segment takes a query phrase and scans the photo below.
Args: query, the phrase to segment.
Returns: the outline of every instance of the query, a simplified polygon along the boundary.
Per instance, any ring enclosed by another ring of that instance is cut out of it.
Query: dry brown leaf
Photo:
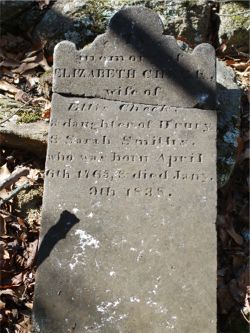
[[[225,42],[221,44],[219,48],[219,49],[222,53],[226,51],[227,47],[227,45]]]
[[[35,68],[39,66],[39,63],[22,63],[19,67],[13,70],[14,73],[22,74],[27,71]]]
[[[34,49],[33,50],[26,53],[25,56],[27,58],[29,58],[35,55],[39,52],[43,50],[44,49],[40,46],[42,45],[40,45]]]
[[[20,90],[16,93],[15,98],[16,99],[14,100],[19,101],[23,103],[27,103],[31,101],[31,99],[27,93],[26,93],[21,90]]]
[[[11,279],[11,285],[12,287],[16,286],[20,286],[18,285],[22,284],[23,280],[23,273],[20,273],[16,275]]]
[[[26,305],[25,306],[30,309],[33,309],[33,303],[29,302],[28,302],[24,304]]]
[[[28,259],[25,265],[26,268],[30,267],[33,263],[35,259],[37,253],[38,243],[38,239],[33,242],[29,243],[29,245],[27,249],[28,253]]]
[[[12,59],[6,59],[1,62],[0,63],[0,67],[4,67],[17,68],[19,65],[20,67],[20,61],[19,61]]]
[[[10,259],[10,255],[8,251],[6,250],[4,250],[3,257],[4,260],[9,260]]]
[[[34,76],[31,76],[29,73],[28,75],[24,75],[25,78],[28,84],[30,89],[32,89],[35,85],[39,83],[39,78]]]
[[[3,80],[6,80],[5,76],[9,77],[10,78],[17,78],[17,74],[14,74],[12,71],[5,67],[3,67],[2,66],[1,71],[3,75]]]
[[[4,164],[4,165],[0,167],[0,181],[2,181],[9,177],[9,176],[11,173],[8,168],[7,165],[7,163]]]
[[[241,236],[237,233],[236,232],[233,227],[232,225],[231,227],[226,229],[227,233],[231,236],[238,245],[242,245],[244,241],[242,236]]]
[[[27,178],[33,182],[34,182],[40,177],[41,173],[39,169],[35,169],[31,168],[29,174],[28,173]]]
[[[11,289],[6,289],[4,290],[0,290],[0,297],[3,295],[15,296],[15,292]]]
[[[248,286],[247,289],[245,298],[245,302],[244,306],[241,311],[242,311],[242,314],[245,320],[250,324],[250,286]]]
[[[41,60],[39,64],[40,64],[40,65],[44,70],[45,72],[50,70],[51,68],[48,64],[46,59],[44,55],[43,54],[43,59]]]
[[[48,101],[43,108],[42,117],[44,119],[49,119],[51,114],[51,103]]]
[[[231,64],[232,67],[237,70],[242,71],[246,70],[249,66],[250,65],[250,61],[246,61],[248,62],[243,62]]]
[[[26,72],[39,66],[41,66],[45,71],[50,70],[50,66],[49,66],[45,57],[44,56],[43,51],[39,52],[40,53],[35,52],[35,54],[26,58],[22,60],[22,64],[17,68],[14,70],[12,70],[16,73],[22,74]]]
[[[38,63],[42,60],[43,56],[42,52],[37,53],[36,51],[36,54],[32,56],[26,58],[22,60],[22,63]]]
[[[32,104],[35,105],[43,105],[47,103],[50,103],[50,101],[43,97],[36,97],[32,100]]]
[[[42,10],[48,6],[50,2],[50,0],[38,0],[39,8]]]
[[[226,59],[225,61],[227,66],[233,66],[231,65],[235,64],[235,60],[233,59]]]
[[[0,300],[0,310],[4,309],[6,305],[5,303]]]
[[[5,92],[10,92],[11,94],[15,94],[20,90],[17,88],[13,85],[5,81],[1,80],[0,81],[0,90],[7,91]]]
[[[6,223],[5,219],[2,215],[1,213],[0,218],[0,236],[5,235],[6,235],[7,231],[6,227]]]

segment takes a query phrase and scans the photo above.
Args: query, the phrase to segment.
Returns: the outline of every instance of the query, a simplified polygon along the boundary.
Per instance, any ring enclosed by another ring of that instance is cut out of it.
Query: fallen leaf
[[[4,67],[17,68],[19,65],[20,67],[20,61],[19,61],[12,59],[6,59],[1,62],[0,63],[0,67]]]
[[[246,70],[249,66],[250,65],[250,61],[246,61],[248,62],[243,62],[231,64],[232,67],[237,70],[242,71]]]
[[[15,296],[15,292],[11,289],[6,289],[4,290],[0,290],[0,297],[3,295]]]
[[[38,4],[41,11],[42,10],[48,6],[50,2],[50,0],[38,0]]]
[[[11,173],[8,168],[7,165],[7,163],[4,164],[4,165],[0,167],[0,181],[2,181],[9,177],[9,176]]]
[[[20,90],[16,93],[15,98],[16,99],[14,100],[19,101],[23,103],[27,103],[31,101],[31,99],[27,93],[26,93],[21,90]]]
[[[22,74],[27,71],[35,68],[39,66],[39,63],[22,63],[19,67],[12,71],[15,73]]]
[[[15,79],[19,76],[18,75],[13,73],[12,70],[9,69],[5,67],[2,67],[1,70],[3,77],[2,77],[5,82],[6,78],[5,76],[9,77],[10,78]]]
[[[36,52],[35,54],[22,60],[22,63],[37,63],[37,64],[42,60],[43,56],[42,52]]]
[[[28,255],[28,260],[26,261],[25,268],[26,268],[30,267],[33,263],[35,259],[37,253],[38,245],[38,240],[34,240],[36,241],[29,243],[29,245],[27,249]]]
[[[219,46],[219,51],[223,53],[224,52],[225,52],[227,48],[227,44],[225,42],[223,43]]]
[[[23,281],[23,273],[20,273],[16,275],[11,279],[11,285],[12,287],[19,286]]]
[[[25,76],[25,80],[26,79],[30,89],[31,89],[39,83],[39,79],[40,78],[29,75],[23,75]]]
[[[10,259],[10,255],[8,251],[6,250],[4,250],[3,257],[4,260],[9,260]]]
[[[233,227],[232,225],[231,227],[229,227],[226,229],[227,233],[231,236],[238,245],[242,245],[244,241],[242,237],[243,236],[241,236],[237,233],[236,232]]]
[[[0,310],[4,309],[6,305],[5,303],[0,300]]]
[[[0,80],[0,90],[1,90],[12,93],[13,94],[17,94],[15,93],[19,92],[19,89],[9,83],[5,82],[7,81]]]
[[[6,223],[5,219],[1,214],[0,216],[0,236],[6,235],[7,231],[6,227]]]
[[[27,178],[33,182],[37,181],[37,180],[41,175],[41,171],[38,169],[31,168],[28,175],[27,174]]]
[[[46,59],[44,55],[43,54],[43,59],[41,60],[39,64],[40,64],[40,65],[44,70],[45,72],[50,70],[51,68],[48,64]]]

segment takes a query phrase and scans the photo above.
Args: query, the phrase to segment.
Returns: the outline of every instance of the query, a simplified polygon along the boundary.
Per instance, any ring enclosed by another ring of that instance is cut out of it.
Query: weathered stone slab
[[[163,25],[158,15],[151,11],[142,7],[132,8],[130,7],[120,11],[112,18],[107,33],[96,38],[92,45],[78,52],[74,44],[69,42],[60,42],[55,49],[54,82],[53,88],[54,92],[89,97],[98,97],[113,100],[119,100],[138,103],[162,104],[166,103],[171,106],[210,108],[215,108],[215,66],[214,49],[208,44],[202,44],[195,48],[192,54],[188,54],[181,50],[172,36],[163,36]]]
[[[171,87],[169,76],[160,81],[167,96],[148,96],[141,93],[137,97],[122,95],[118,97],[99,96],[95,89],[107,88],[114,84],[121,87],[128,84],[126,78],[105,78],[102,82],[88,78],[59,80],[57,75],[53,89],[58,92],[53,95],[53,111],[50,127],[46,169],[45,190],[34,309],[34,331],[44,333],[98,333],[162,333],[169,332],[216,333],[216,234],[215,230],[216,208],[216,113],[212,110],[203,110],[190,107],[193,95],[180,92],[179,98],[175,82]],[[156,17],[147,10],[137,9],[127,12],[138,17],[140,22],[145,22],[144,29],[158,36],[158,30]],[[138,41],[142,37],[133,25],[129,25],[132,39],[126,41],[133,56],[134,38]],[[56,64],[64,58],[71,45],[67,43],[57,47]],[[119,43],[117,38],[108,32],[110,43],[103,51],[112,54]],[[209,47],[199,46],[202,52],[207,49],[211,59],[211,72],[214,62],[214,55]],[[141,78],[135,85],[147,90],[146,79]],[[152,62],[145,60],[143,65],[149,72],[152,68]],[[95,56],[89,68],[97,69],[97,65]],[[203,91],[209,100],[213,97],[208,89]],[[91,51],[96,57],[103,53],[98,49]],[[197,76],[193,87],[195,95],[199,80]],[[66,70],[73,63],[70,59],[64,65]],[[144,47],[140,52],[143,58],[148,53]],[[85,96],[62,96],[63,92],[71,95],[76,94]],[[178,69],[177,62],[172,59],[173,68]],[[178,101],[178,107],[172,107],[172,101]],[[125,25],[122,14],[120,25]],[[73,51],[79,55],[84,51]]]

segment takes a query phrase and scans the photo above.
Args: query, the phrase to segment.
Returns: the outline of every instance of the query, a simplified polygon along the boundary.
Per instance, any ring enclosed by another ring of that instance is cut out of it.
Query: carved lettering
[[[112,152],[111,155],[111,162],[137,162],[144,163],[148,162],[149,158],[147,155],[131,154],[123,154],[116,152]]]
[[[77,137],[73,135],[67,135],[65,139],[64,143],[69,145],[74,144],[92,145],[102,145],[111,144],[111,140],[105,136],[103,136],[99,138],[87,138]]]
[[[164,137],[158,136],[154,136],[145,138],[143,137],[123,136],[121,142],[122,145],[136,145],[140,146],[144,145],[155,146],[160,145],[172,146],[176,144],[176,140],[175,139],[171,139],[170,136]]]
[[[111,196],[111,197],[115,196],[116,193],[115,190],[110,187],[104,187],[98,188],[97,186],[93,186],[89,188],[89,194],[92,196],[99,196],[97,195],[105,197]]]
[[[136,70],[134,69],[121,69],[101,68],[97,69],[77,68],[70,69],[66,68],[55,68],[54,73],[56,77],[61,78],[82,78],[93,79],[98,78],[98,79],[102,78],[121,79],[132,79],[136,78]]]

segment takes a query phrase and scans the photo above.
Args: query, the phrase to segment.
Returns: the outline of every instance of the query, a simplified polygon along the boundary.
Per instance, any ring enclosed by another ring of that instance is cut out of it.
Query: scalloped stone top
[[[53,92],[75,96],[103,98],[109,100],[181,107],[194,107],[208,109],[214,109],[216,105],[216,99],[215,86],[216,82],[215,65],[215,50],[210,44],[201,44],[195,48],[191,54],[187,54],[180,49],[173,37],[163,35],[163,25],[159,16],[152,11],[143,7],[129,7],[121,10],[112,17],[106,33],[97,37],[93,43],[78,51],[73,43],[65,41],[56,45],[54,57],[54,69]]]

